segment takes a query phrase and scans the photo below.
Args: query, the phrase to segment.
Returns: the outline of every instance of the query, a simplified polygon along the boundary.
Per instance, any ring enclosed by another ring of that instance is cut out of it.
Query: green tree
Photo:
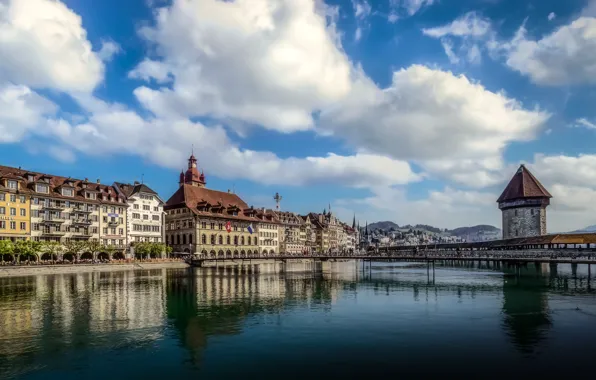
[[[105,253],[109,256],[110,260],[113,259],[113,255],[117,252],[117,249],[112,245],[104,245],[101,250],[101,251]]]
[[[28,240],[19,240],[14,244],[15,261],[17,256],[19,257],[19,261],[23,259],[30,259],[32,255],[37,258],[37,255],[40,251],[41,243],[36,241]]]
[[[162,254],[165,250],[165,244],[161,243],[150,243],[150,255],[155,258],[157,257],[161,257]]]
[[[78,260],[78,256],[87,246],[87,242],[83,241],[73,240],[71,240],[64,243],[64,249],[66,254],[72,254],[75,259],[75,261]]]
[[[151,243],[145,242],[139,242],[134,245],[135,255],[136,258],[142,258],[140,259],[147,257],[151,252]]]
[[[173,252],[173,248],[171,246],[165,245],[165,251],[166,257],[170,257],[172,252]]]
[[[93,239],[86,242],[86,244],[85,249],[91,253],[94,259],[98,257],[96,256],[101,252],[105,250],[105,248],[97,239]]]
[[[13,259],[14,262],[14,252],[15,248],[13,242],[9,240],[0,240],[0,261],[4,261],[4,256],[6,255],[10,255]]]
[[[46,253],[50,255],[50,259],[53,263],[56,257],[64,251],[64,247],[61,243],[53,241],[50,241],[46,242],[42,242],[40,249],[41,254],[46,254]]]

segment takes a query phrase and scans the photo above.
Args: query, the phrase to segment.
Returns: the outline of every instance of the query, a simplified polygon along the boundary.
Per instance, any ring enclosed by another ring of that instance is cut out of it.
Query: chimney
[[[97,184],[100,184],[100,180],[99,177],[96,181]]]
[[[86,178],[85,177],[84,182],[88,182],[88,178]]]
[[[229,193],[231,193],[231,190],[229,189],[226,191]]]

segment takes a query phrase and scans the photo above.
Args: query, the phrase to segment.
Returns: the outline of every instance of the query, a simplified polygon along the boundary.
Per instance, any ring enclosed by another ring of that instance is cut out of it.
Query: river
[[[436,266],[434,273],[421,263],[382,263],[364,264],[348,262],[327,265],[322,271],[295,272],[264,268],[200,268],[44,275],[15,278],[0,278],[0,378],[47,379],[153,379],[184,378],[219,379],[257,378],[264,379],[329,377],[354,378],[372,377],[411,378],[432,375],[470,377],[585,376],[593,373],[593,359],[596,352],[596,277],[592,266],[592,278],[589,282],[587,266],[559,265],[555,267],[529,265],[518,274],[512,269],[474,264]]]

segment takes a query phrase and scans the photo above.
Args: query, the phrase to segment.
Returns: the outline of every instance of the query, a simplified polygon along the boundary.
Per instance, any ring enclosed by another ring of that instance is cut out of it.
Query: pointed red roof
[[[532,174],[522,163],[497,201],[498,203],[512,200],[528,198],[552,198],[552,196],[536,178]]]

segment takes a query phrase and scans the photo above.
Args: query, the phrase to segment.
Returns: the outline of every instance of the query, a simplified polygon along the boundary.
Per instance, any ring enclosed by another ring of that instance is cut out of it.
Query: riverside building
[[[257,225],[262,221],[257,217],[259,210],[248,206],[239,196],[233,193],[214,190],[206,188],[205,174],[198,170],[197,159],[192,154],[188,160],[188,169],[180,173],[178,190],[169,198],[164,207],[165,215],[165,227],[166,244],[172,247],[174,253],[197,254],[210,257],[240,257],[259,253],[259,237],[257,233]]]
[[[26,187],[24,179],[6,167],[0,167],[0,240],[9,240],[13,241],[22,240],[28,240],[30,236],[30,190]]]
[[[162,243],[164,240],[164,202],[155,191],[146,185],[136,182],[133,184],[120,183],[116,182],[114,186],[120,194],[126,197],[129,206],[127,210],[127,223],[126,228],[127,244],[138,242],[145,242]]]

